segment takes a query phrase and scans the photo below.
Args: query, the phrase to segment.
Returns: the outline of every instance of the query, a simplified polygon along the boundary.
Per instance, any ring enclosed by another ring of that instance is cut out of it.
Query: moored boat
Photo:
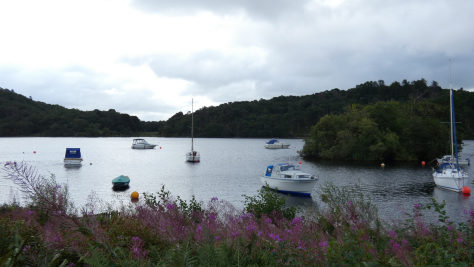
[[[145,139],[139,138],[135,138],[137,139],[133,139],[132,145],[132,149],[151,149],[155,148],[155,146],[157,145],[148,143]]]
[[[80,148],[66,148],[65,156],[64,161],[64,165],[67,167],[78,167],[82,165],[83,158],[82,160]]]
[[[311,196],[311,193],[318,179],[316,176],[301,171],[299,165],[295,165],[288,163],[278,163],[280,164],[268,165],[264,176],[260,177],[261,182],[264,186],[268,186],[270,188],[279,192],[292,194],[296,195],[307,196]]]
[[[274,139],[271,139],[265,143],[264,147],[268,149],[285,149],[289,148],[290,144],[282,143],[277,139],[273,138]]]
[[[462,169],[459,165],[457,146],[456,130],[455,119],[453,90],[450,88],[450,132],[451,154],[448,162],[443,162],[437,166],[433,172],[432,176],[436,185],[441,188],[457,192],[461,192],[463,188],[468,182],[468,174],[462,170]]]
[[[113,188],[115,190],[127,189],[129,186],[130,180],[128,176],[120,175],[112,180]]]
[[[190,152],[186,153],[186,161],[189,162],[196,163],[200,162],[200,154],[199,152],[194,150],[194,120],[193,103],[193,99],[192,101],[192,109],[191,114],[192,118],[191,129],[191,148]]]

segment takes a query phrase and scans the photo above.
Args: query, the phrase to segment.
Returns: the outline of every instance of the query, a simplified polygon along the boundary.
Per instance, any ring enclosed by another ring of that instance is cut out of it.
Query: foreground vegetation
[[[322,188],[321,197],[327,206],[316,214],[300,214],[293,208],[285,207],[283,199],[271,191],[262,188],[256,196],[245,196],[245,209],[240,212],[224,201],[213,198],[207,203],[198,202],[193,198],[189,202],[173,196],[163,188],[157,194],[146,194],[143,200],[117,209],[99,209],[97,200],[92,197],[89,203],[79,210],[69,201],[67,186],[58,184],[53,177],[44,179],[34,169],[23,163],[7,162],[3,168],[4,176],[16,183],[28,197],[28,205],[21,207],[13,203],[2,207],[0,211],[0,265],[69,266],[231,266],[272,266],[279,265],[302,266],[406,266],[449,265],[468,266],[474,262],[474,223],[473,210],[469,222],[454,225],[445,215],[443,205],[435,202],[425,206],[415,205],[411,218],[399,223],[387,225],[380,220],[374,206],[361,195],[329,185]],[[439,223],[429,223],[423,219],[423,210],[433,208],[439,213]]]

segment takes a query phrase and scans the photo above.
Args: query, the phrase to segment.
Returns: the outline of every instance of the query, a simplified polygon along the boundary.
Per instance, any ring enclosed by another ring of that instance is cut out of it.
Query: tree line
[[[402,103],[409,110],[413,110],[415,115],[421,112],[424,106],[429,104],[440,110],[438,114],[441,120],[447,120],[449,116],[449,102],[448,91],[442,89],[435,80],[428,85],[425,79],[410,82],[406,80],[386,85],[384,81],[369,81],[347,90],[334,89],[303,96],[280,96],[265,100],[265,99],[227,103],[214,107],[203,107],[194,113],[194,133],[196,137],[278,137],[282,138],[307,137],[311,129],[315,125],[326,115],[343,114],[353,103],[361,107],[379,102],[393,101]],[[112,109],[105,111],[82,111],[35,101],[7,89],[0,88],[0,136],[130,136],[145,135],[175,137],[190,136],[191,113],[178,112],[166,121],[141,121],[135,116],[120,113]],[[474,138],[474,93],[458,89],[455,95],[456,111],[457,120],[462,122],[460,130],[468,140]]]

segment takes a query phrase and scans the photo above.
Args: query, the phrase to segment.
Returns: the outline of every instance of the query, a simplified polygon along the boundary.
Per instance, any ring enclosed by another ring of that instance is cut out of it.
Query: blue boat
[[[82,164],[83,158],[82,160],[80,148],[66,148],[66,151],[64,161],[64,165],[67,166],[81,166]]]

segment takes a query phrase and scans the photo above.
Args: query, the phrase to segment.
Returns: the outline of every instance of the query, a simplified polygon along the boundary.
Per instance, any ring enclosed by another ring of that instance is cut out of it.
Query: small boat
[[[133,149],[151,149],[155,148],[156,145],[155,144],[151,144],[146,141],[147,140],[140,138],[136,138],[138,139],[133,139],[132,148]]]
[[[445,155],[441,158],[436,159],[436,160],[439,166],[440,165],[443,163],[456,163],[456,159],[452,158],[451,155]],[[469,158],[461,159],[458,158],[458,160],[457,164],[458,164],[461,166],[469,166],[470,164],[470,160]]]
[[[80,148],[66,148],[65,156],[64,161],[64,165],[67,167],[78,167],[82,165],[83,158],[82,160]]]
[[[112,180],[113,188],[115,190],[120,190],[127,189],[129,186],[130,180],[128,176],[120,175]]]
[[[192,102],[192,109],[191,113],[192,117],[191,132],[191,151],[187,153],[186,154],[186,161],[195,163],[200,162],[200,153],[194,150],[193,133],[194,123],[193,114],[193,99]]]
[[[434,169],[432,176],[436,185],[441,188],[457,192],[461,192],[463,188],[468,182],[468,174],[461,169],[460,166],[458,156],[457,145],[456,130],[455,119],[453,91],[454,90],[450,89],[450,132],[451,154],[448,162],[441,163],[438,167]]]
[[[316,176],[300,171],[300,166],[287,163],[280,163],[273,165],[268,165],[264,176],[260,177],[261,183],[265,186],[267,186],[274,190],[279,192],[292,194],[304,196],[311,196],[312,190],[316,183],[318,179]]]
[[[265,148],[270,149],[285,149],[289,148],[290,144],[282,143],[280,143],[278,139],[273,139],[275,138],[271,139],[265,143]]]

